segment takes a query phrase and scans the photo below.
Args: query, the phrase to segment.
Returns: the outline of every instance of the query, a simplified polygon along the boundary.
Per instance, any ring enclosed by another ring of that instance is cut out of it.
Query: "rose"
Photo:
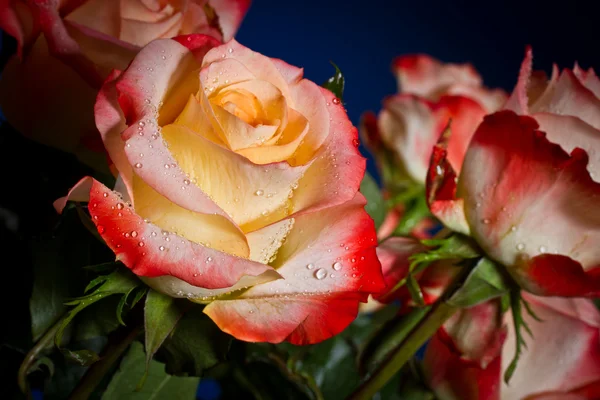
[[[358,150],[358,135],[336,96],[302,77],[302,70],[252,51],[233,41],[210,49],[216,42],[202,34],[172,39],[157,40],[144,47],[125,71],[112,73],[99,94],[95,109],[97,126],[120,177],[114,192],[90,178],[83,179],[69,194],[70,200],[89,200],[88,208],[98,231],[117,258],[154,289],[171,296],[208,304],[204,310],[223,330],[240,339],[250,341],[315,343],[338,333],[356,317],[359,302],[383,287],[380,266],[375,253],[376,237],[373,221],[364,210],[365,199],[358,190],[366,165]],[[56,203],[58,210],[65,206],[65,198]]]
[[[5,0],[0,15],[0,27],[17,40],[19,54],[11,59],[3,71],[0,83],[0,104],[7,119],[19,131],[29,137],[48,145],[77,154],[81,159],[93,165],[106,165],[104,156],[95,152],[102,149],[94,123],[93,106],[97,92],[110,69],[125,69],[140,48],[153,39],[188,33],[205,33],[220,39],[229,40],[237,29],[249,5],[249,0],[86,0]]]
[[[432,148],[451,119],[452,138],[449,144],[449,158],[452,165],[458,169],[469,141],[477,126],[485,114],[498,110],[507,98],[502,90],[490,90],[482,86],[481,78],[470,64],[444,64],[426,55],[410,55],[400,57],[394,63],[394,70],[397,77],[399,94],[386,98],[378,117],[371,113],[367,113],[362,117],[361,130],[362,136],[373,152],[378,155],[378,161],[389,186],[397,185],[398,177],[387,176],[386,170],[400,168],[409,179],[420,184],[424,184]],[[381,165],[387,159],[391,166]]]
[[[600,125],[600,83],[592,70],[585,72],[576,67],[573,71],[568,69],[559,74],[557,68],[549,82],[541,81],[539,73],[531,74],[532,54],[528,49],[516,89],[507,103],[508,110],[487,116],[472,138],[460,171],[456,172],[448,159],[447,138],[443,138],[434,151],[428,175],[427,195],[432,213],[453,230],[471,235],[489,257],[505,266],[522,287],[535,294],[565,296],[592,296],[600,292],[600,253],[597,245],[600,232],[599,206],[600,186],[596,180],[600,175],[600,155],[597,151]]]
[[[581,400],[598,398],[600,383],[600,314],[591,301],[583,299],[569,299],[532,296],[524,292],[523,296],[541,322],[524,312],[522,316],[532,331],[532,339],[527,340],[527,348],[523,350],[514,374],[507,385],[502,380],[502,374],[514,356],[515,337],[511,312],[507,313],[502,320],[498,303],[493,301],[460,311],[437,332],[428,345],[424,359],[424,367],[427,380],[438,397],[443,400],[455,399],[466,400],[548,400],[552,399]]]

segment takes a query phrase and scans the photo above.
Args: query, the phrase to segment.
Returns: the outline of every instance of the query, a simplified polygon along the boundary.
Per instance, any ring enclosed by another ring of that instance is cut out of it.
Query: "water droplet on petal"
[[[255,195],[258,196],[262,196],[264,193],[264,191],[260,189],[258,189],[257,191],[256,189]]]
[[[138,235],[137,231],[132,231],[131,234],[132,237],[134,238],[138,236]]]
[[[162,251],[166,250],[165,249],[165,247],[163,246],[159,246],[159,250]]]
[[[308,268],[306,269],[312,270],[314,268],[314,264],[310,263],[306,266]]]
[[[516,247],[517,249],[517,250],[521,251],[525,249],[525,245],[522,243],[518,243]]]
[[[342,266],[343,265],[339,262],[335,262],[332,266],[334,270],[338,271],[341,270]]]
[[[142,241],[141,240],[138,244],[139,247],[144,247],[145,243]]]
[[[103,197],[106,197],[104,198],[108,197],[108,193],[103,193]]]
[[[98,225],[97,227],[99,234],[103,234],[105,231],[105,227],[101,225]]]
[[[540,253],[544,253],[548,250],[547,249],[546,247],[542,245],[542,246],[539,247],[539,249]]]
[[[316,279],[320,280],[324,279],[327,275],[327,272],[322,268],[321,268],[316,271],[315,271],[314,275]]]
[[[117,203],[116,207],[118,208],[116,209],[122,210],[124,208],[124,204],[122,203]]]
[[[332,100],[333,103],[337,105],[338,104],[340,104],[340,99],[336,97]]]
[[[138,162],[137,164],[136,162],[135,166],[134,164],[135,168],[142,168],[142,164]]]

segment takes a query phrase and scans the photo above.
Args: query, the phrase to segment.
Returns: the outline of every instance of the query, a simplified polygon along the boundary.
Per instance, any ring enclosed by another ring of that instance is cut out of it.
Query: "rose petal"
[[[124,2],[112,0],[89,0],[84,2],[79,1],[80,6],[74,9],[70,14],[65,17],[65,21],[71,21],[79,25],[111,37],[118,37],[121,29],[121,3],[137,3],[135,2]],[[140,44],[144,45],[148,42]]]
[[[219,25],[223,34],[223,40],[227,41],[233,38],[239,27],[251,3],[251,0],[209,0],[209,4],[214,10],[218,17]]]
[[[219,62],[225,59],[231,59],[235,60],[246,69],[251,72],[256,79],[269,82],[278,88],[288,102],[292,101],[289,85],[270,58],[259,53],[255,52],[240,44],[234,38],[228,42],[214,48],[208,52],[204,58],[202,65],[203,69],[210,64]],[[243,79],[238,76],[238,80],[233,80],[232,74],[228,68],[229,79],[232,83]],[[288,103],[289,107],[296,108],[293,103]],[[224,76],[227,72],[223,71]]]
[[[492,90],[482,87],[473,86],[458,84],[452,86],[448,89],[447,94],[453,96],[460,96],[469,98],[475,100],[484,108],[486,113],[492,113],[499,110],[504,105],[507,100],[507,95],[502,89],[496,89]]]
[[[459,183],[458,195],[464,198],[467,219],[473,236],[488,255],[510,267],[543,253],[549,253],[567,256],[580,263],[584,270],[595,268],[600,262],[600,250],[596,244],[600,233],[600,216],[593,214],[600,194],[600,185],[591,179],[586,169],[587,157],[584,151],[577,149],[569,155],[557,145],[551,143],[538,131],[536,122],[531,117],[520,117],[509,111],[502,111],[487,117],[474,136],[466,157]],[[561,273],[557,266],[556,273]]]
[[[295,218],[295,224],[272,264],[284,278],[280,284],[273,282],[251,288],[235,300],[218,300],[208,305],[204,311],[225,331],[242,340],[255,341],[279,342],[286,340],[296,344],[316,343],[330,337],[344,329],[356,317],[359,301],[366,301],[368,293],[379,292],[384,285],[374,248],[376,241],[373,223],[364,210],[364,198],[358,193],[355,200],[339,206]]]
[[[431,212],[437,218],[446,226],[455,231],[469,235],[470,229],[466,219],[463,199],[456,197],[456,188],[457,176],[452,166],[447,159],[448,151],[448,143],[452,131],[448,130],[441,135],[437,143],[433,149],[426,181],[426,199]]]
[[[286,163],[277,163],[265,165],[256,165],[242,156],[209,141],[184,127],[173,124],[162,128],[162,134],[168,145],[169,150],[179,166],[186,173],[187,179],[193,183],[188,187],[198,187],[218,205],[246,232],[258,229],[270,223],[265,217],[281,208],[288,209],[293,188],[304,173],[305,167],[291,167]],[[171,170],[163,168],[162,176],[166,171],[170,180]],[[180,179],[179,186],[184,185],[184,179]]]
[[[506,336],[506,329],[502,325],[502,310],[499,301],[488,301],[466,309],[460,310],[444,323],[442,330],[447,336],[448,339],[464,360],[472,361],[484,369],[499,356]]]
[[[384,102],[384,107],[379,116],[379,130],[381,138],[389,148],[394,149],[401,158],[402,164],[410,176],[418,182],[424,182],[426,175],[432,148],[437,141],[441,132],[435,132],[436,126],[431,109],[425,100],[411,95],[398,95],[387,98]]]
[[[576,62],[573,72],[582,84],[593,93],[598,98],[600,98],[600,80],[596,74],[593,68],[589,68],[586,72],[582,70]]]
[[[469,86],[481,86],[481,78],[473,67],[469,64],[443,64],[438,60],[427,55],[421,54],[400,56],[394,61],[393,68],[398,81],[398,91],[403,93],[412,94],[432,100],[436,100],[440,94],[444,93],[450,86],[458,83]]]
[[[97,92],[69,67],[50,55],[44,38],[40,36],[22,62],[16,57],[11,58],[3,70],[0,82],[0,104],[5,117],[15,129],[27,137],[36,141],[77,155],[79,159],[90,165],[105,167],[106,162],[104,154],[87,150],[82,144],[83,138],[97,136],[92,109]]]
[[[177,35],[183,22],[183,15],[179,11],[158,22],[145,22],[140,20],[123,18],[122,21],[119,39],[138,46],[144,46],[153,40],[164,37],[169,38]]]
[[[524,59],[521,65],[518,80],[516,85],[505,105],[503,109],[511,110],[519,114],[527,115],[529,112],[529,102],[528,91],[530,82],[530,78],[532,74],[533,56],[531,47],[527,45]]]
[[[289,116],[286,128],[281,134],[277,141],[273,144],[268,143],[264,146],[252,147],[236,151],[256,164],[266,164],[285,161],[293,157],[300,144],[304,139],[308,133],[310,127],[305,117],[294,110],[289,109]]]
[[[354,198],[364,175],[366,162],[358,150],[358,131],[351,123],[342,105],[332,103],[326,109],[329,113],[331,131],[315,157],[311,160],[310,165],[298,183],[298,187],[292,199],[292,213],[298,213],[310,212],[342,204]],[[330,92],[324,89],[324,93],[331,96]],[[307,117],[310,125],[314,121]]]
[[[293,218],[282,220],[247,234],[247,238],[250,249],[250,253],[249,257],[251,260],[265,264],[268,264],[274,260],[277,253],[294,225],[295,219]]]
[[[92,186],[88,208],[99,233],[117,257],[121,261],[138,276],[155,277],[170,275],[182,280],[194,286],[209,289],[231,288],[244,276],[254,276],[263,281],[262,274],[268,273],[275,280],[279,275],[269,266],[233,256],[188,240],[175,234],[165,232],[154,224],[144,221],[129,205],[125,204],[116,192],[111,191],[96,180]]]
[[[578,80],[571,70],[565,69],[558,78],[557,82],[553,85],[536,101],[530,106],[530,113],[550,113],[554,114],[575,116],[597,129],[600,129],[600,99],[598,98]]]
[[[431,339],[426,350],[423,362],[426,379],[431,387],[438,396],[450,400],[498,400],[505,398],[500,396],[501,365],[501,357],[499,356],[486,366],[488,368],[482,368],[476,364],[467,360],[463,360],[461,356],[445,338],[443,331],[438,331]],[[506,397],[506,400],[518,399]]]
[[[566,152],[571,152],[576,148],[580,148],[586,150],[589,158],[587,169],[592,177],[596,176],[596,180],[600,179],[600,152],[595,151],[600,147],[600,130],[594,128],[578,118],[570,116],[545,113],[532,114],[532,116],[539,123],[539,129],[545,133],[549,141],[559,144]]]
[[[524,312],[523,317],[533,333],[533,339],[526,340],[528,346],[523,351],[516,369],[508,385],[502,384],[502,399],[522,399],[532,394],[553,391],[568,391],[598,380],[600,376],[600,347],[599,314],[591,301],[582,299],[566,299],[560,298],[548,299],[524,294],[525,299],[542,322],[537,321]],[[509,322],[511,317],[509,313],[505,318],[509,327],[509,334],[502,353],[504,370],[514,355],[515,338],[513,324]],[[577,317],[581,313],[595,316],[592,324]],[[572,309],[565,314],[564,309]]]
[[[170,231],[193,242],[239,257],[248,258],[250,254],[250,249],[244,234],[237,229],[226,219],[219,215],[206,214],[194,212],[176,205],[161,195],[141,180],[138,176],[134,174],[132,198],[134,201],[136,214],[166,231]]]
[[[555,254],[541,254],[529,259],[525,258],[518,260],[514,268],[511,269],[512,274],[522,287],[529,291],[540,295],[569,297],[570,296],[585,296],[594,297],[600,295],[600,271],[599,266],[593,266],[585,270],[580,263],[566,256]]]

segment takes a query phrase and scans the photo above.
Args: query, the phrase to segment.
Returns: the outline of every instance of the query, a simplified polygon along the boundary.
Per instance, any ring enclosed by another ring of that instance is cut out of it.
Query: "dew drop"
[[[210,256],[206,258],[206,263],[208,263],[212,261],[212,256],[211,258]]]
[[[513,225],[513,227],[512,225],[510,229],[513,233],[514,232],[517,230],[517,227]]]
[[[134,166],[137,168],[142,168],[142,164],[138,162],[138,164],[137,162]]]
[[[483,219],[482,222],[485,224],[489,224],[490,222],[490,220],[486,218],[487,219]]]
[[[116,209],[122,210],[124,208],[124,204],[122,203],[117,203],[116,207],[118,208]]]
[[[103,193],[103,197],[106,197],[104,198],[108,197],[108,193]]]
[[[316,271],[315,271],[314,275],[316,279],[320,280],[324,279],[327,275],[327,272],[322,268],[321,268]]]
[[[185,185],[190,185],[191,181],[188,179],[186,179],[183,181]]]
[[[335,262],[332,266],[334,270],[338,271],[341,270],[342,266],[343,265],[339,262]]]
[[[145,243],[142,241],[141,240],[138,244],[139,247],[144,247]]]
[[[131,236],[134,238],[138,236],[137,230],[136,232],[135,230],[131,232]]]
[[[546,247],[542,245],[542,246],[539,247],[539,249],[540,253],[544,253],[548,250],[547,249]]]
[[[105,231],[105,227],[101,225],[98,225],[97,227],[99,234],[103,234]]]
[[[340,104],[340,99],[336,97],[332,100],[333,103],[337,105],[338,104]]]
[[[516,247],[517,249],[517,250],[521,251],[525,249],[525,245],[522,243],[518,243]]]
[[[308,268],[306,269],[312,270],[314,268],[314,264],[310,263],[306,266]]]
[[[264,193],[264,191],[260,189],[259,189],[255,191],[255,195],[258,196],[262,196]]]
[[[156,237],[157,235],[157,233],[155,232],[151,232],[151,236]]]

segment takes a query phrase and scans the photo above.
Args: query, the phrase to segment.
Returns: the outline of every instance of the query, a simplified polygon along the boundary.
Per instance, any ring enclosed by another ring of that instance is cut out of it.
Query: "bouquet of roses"
[[[358,130],[348,119],[343,100],[344,76],[336,66],[334,75],[321,86],[303,77],[303,69],[253,51],[232,39],[250,4],[249,0],[7,0],[0,3],[0,26],[16,50],[4,67],[0,84],[0,105],[7,122],[1,124],[6,147],[33,155],[37,173],[30,176],[25,206],[33,221],[20,228],[4,209],[5,231],[28,254],[22,298],[31,318],[4,329],[3,365],[13,397],[56,399],[207,399],[211,398],[300,399],[600,399],[600,313],[592,300],[600,295],[600,217],[594,217],[600,197],[600,81],[593,70],[553,68],[551,77],[533,69],[533,51],[528,47],[512,94],[484,87],[477,71],[469,64],[446,64],[426,55],[403,55],[392,62],[399,93],[385,99],[380,114],[364,113]],[[377,161],[379,180],[365,174],[366,160],[359,150],[361,141]]]

